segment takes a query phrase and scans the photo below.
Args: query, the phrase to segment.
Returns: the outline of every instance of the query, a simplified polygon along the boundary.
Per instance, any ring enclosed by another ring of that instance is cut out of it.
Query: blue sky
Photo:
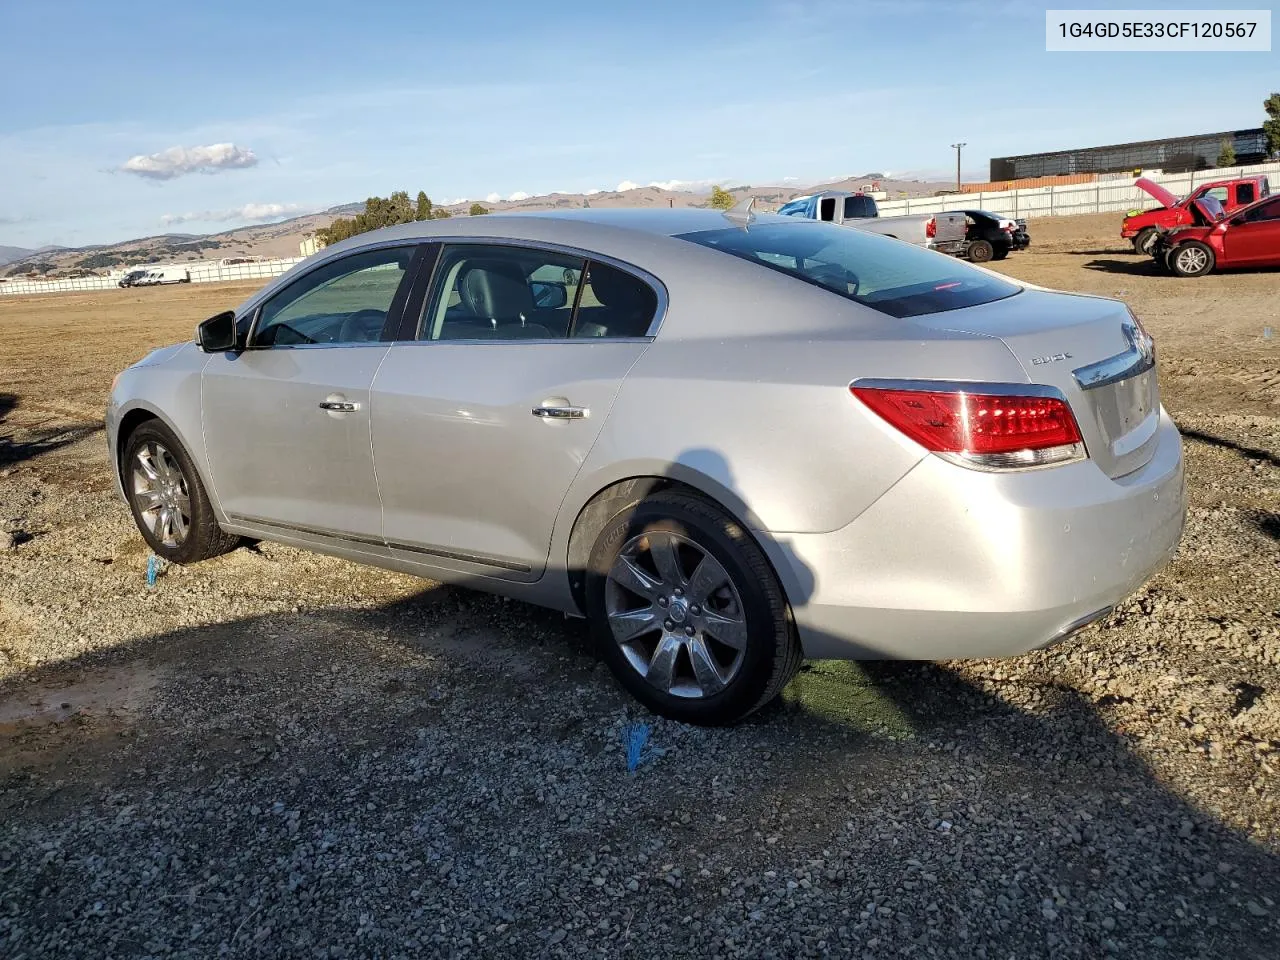
[[[1280,86],[1278,54],[1065,54],[1044,52],[1044,5],[1004,0],[919,0],[599,3],[474,1],[466,3],[293,1],[104,5],[76,0],[29,0],[3,10],[5,80],[0,85],[0,245],[89,244],[170,231],[204,233],[404,189],[425,189],[436,200],[613,188],[625,181],[808,182],[874,170],[946,178],[955,161],[949,143],[966,140],[965,178],[985,180],[989,156],[1257,126],[1263,97]],[[1212,5],[1161,0],[1162,8]]]

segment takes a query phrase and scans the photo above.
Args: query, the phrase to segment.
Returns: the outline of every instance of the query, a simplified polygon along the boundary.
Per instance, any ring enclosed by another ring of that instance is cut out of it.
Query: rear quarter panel
[[[705,310],[740,319],[742,330],[736,334],[659,336],[624,380],[603,429],[570,490],[562,516],[571,518],[595,493],[616,480],[639,476],[671,477],[688,483],[718,500],[750,528],[774,532],[824,532],[842,527],[862,512],[922,458],[922,451],[876,417],[850,394],[849,383],[860,376],[1026,380],[1025,371],[1000,340],[980,335],[932,330],[886,316],[799,281],[751,267],[765,276],[748,290],[706,284],[684,290],[672,283],[668,322],[672,332],[693,330],[689,318]]]

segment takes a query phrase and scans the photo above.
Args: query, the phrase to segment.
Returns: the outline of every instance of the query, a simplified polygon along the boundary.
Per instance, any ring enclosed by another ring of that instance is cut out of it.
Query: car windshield
[[[1022,288],[952,258],[857,229],[815,222],[781,223],[756,223],[746,229],[728,228],[682,234],[679,238],[730,254],[818,286],[893,317],[905,318],[992,302],[1017,294]]]

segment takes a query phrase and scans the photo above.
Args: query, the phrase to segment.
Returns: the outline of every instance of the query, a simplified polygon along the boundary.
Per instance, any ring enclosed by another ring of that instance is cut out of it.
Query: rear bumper
[[[938,659],[1009,656],[1044,647],[1102,614],[1133,592],[1170,559],[1180,539],[1185,515],[1181,439],[1170,417],[1162,412],[1155,455],[1142,469],[1114,481],[1090,461],[1041,470],[1004,474],[971,471],[928,456],[862,515],[846,527],[826,534],[777,534],[766,544],[790,598],[805,656],[815,658],[860,659]]]

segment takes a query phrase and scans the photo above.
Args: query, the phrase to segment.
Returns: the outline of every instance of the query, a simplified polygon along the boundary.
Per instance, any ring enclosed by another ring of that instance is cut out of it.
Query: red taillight
[[[925,230],[927,239],[936,237],[937,226],[936,225],[936,219],[932,217],[926,222]]]
[[[954,390],[939,391],[853,386],[850,391],[885,421],[927,449],[973,465],[992,467],[1039,466],[1083,457],[1084,451],[1076,419],[1065,401],[1056,397],[997,395]]]

